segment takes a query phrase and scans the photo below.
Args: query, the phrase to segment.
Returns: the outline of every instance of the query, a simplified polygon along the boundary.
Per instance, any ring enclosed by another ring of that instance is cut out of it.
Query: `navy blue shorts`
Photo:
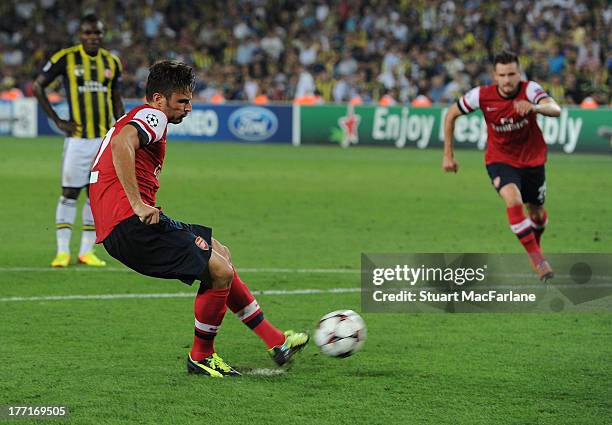
[[[158,224],[149,225],[142,223],[138,216],[134,215],[118,224],[102,243],[110,255],[128,267],[144,275],[159,278],[180,280],[190,285],[195,281],[208,274],[208,264],[212,251],[212,229],[201,225],[183,223],[172,219],[160,212],[160,220]]]
[[[514,167],[504,163],[494,163],[486,166],[489,175],[494,187],[498,192],[501,188],[510,183],[516,184],[521,193],[523,202],[535,205],[543,205],[545,201],[546,191],[546,184],[545,169],[544,165],[535,167],[521,168]]]

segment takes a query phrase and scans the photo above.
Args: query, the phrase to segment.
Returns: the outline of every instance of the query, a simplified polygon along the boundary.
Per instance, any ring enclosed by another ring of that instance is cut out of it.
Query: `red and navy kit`
[[[112,158],[111,140],[127,125],[135,126],[139,134],[140,146],[135,153],[135,171],[139,190],[142,201],[151,206],[156,204],[156,193],[159,187],[158,179],[165,157],[167,127],[168,121],[166,115],[161,111],[148,105],[141,105],[122,117],[107,134],[97,155],[92,170],[90,184],[90,201],[96,227],[97,243],[103,243],[105,248],[110,255],[135,271],[148,276],[169,279],[178,279],[189,284],[205,275],[212,250],[212,229],[201,225],[183,223],[160,213],[159,222],[155,224],[145,224],[135,214],[116,173]]]
[[[547,148],[541,131],[537,123],[535,112],[531,112],[522,117],[514,110],[514,103],[523,99],[534,104],[549,96],[540,85],[532,81],[524,81],[519,83],[519,88],[517,94],[511,98],[505,98],[500,95],[496,85],[482,86],[473,88],[457,101],[458,106],[463,114],[468,114],[478,109],[482,110],[487,126],[488,137],[485,158],[486,164],[501,163],[507,164],[517,168],[524,168],[542,166],[546,161]]]
[[[140,194],[142,199],[146,204],[154,206],[156,193],[159,187],[158,177],[161,171],[165,156],[167,127],[168,121],[166,115],[161,111],[147,104],[135,108],[119,119],[106,135],[93,164],[90,182],[90,198],[97,234],[96,243],[100,243],[107,237],[117,224],[134,215],[133,209],[117,176],[112,157],[111,140],[122,130],[125,125],[132,125],[137,129],[140,135],[141,145],[135,154],[135,171]]]

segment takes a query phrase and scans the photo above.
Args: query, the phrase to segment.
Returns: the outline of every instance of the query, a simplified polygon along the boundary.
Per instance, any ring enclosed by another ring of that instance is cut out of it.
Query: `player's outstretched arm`
[[[111,143],[112,157],[117,176],[124,190],[134,212],[144,224],[155,224],[159,222],[159,210],[144,203],[141,198],[136,177],[135,168],[135,152],[140,146],[138,131],[132,125],[125,125],[118,135],[112,138]]]
[[[462,115],[462,113],[455,102],[449,109],[445,117],[444,124],[444,152],[442,168],[446,172],[457,172],[459,168],[459,164],[454,158],[453,137],[455,126],[455,122],[458,117]]]

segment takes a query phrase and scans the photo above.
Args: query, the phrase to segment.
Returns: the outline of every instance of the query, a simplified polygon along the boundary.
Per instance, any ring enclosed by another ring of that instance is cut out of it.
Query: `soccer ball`
[[[366,336],[366,327],[362,318],[355,312],[351,310],[338,310],[327,314],[320,319],[314,337],[315,342],[324,354],[334,357],[347,357],[358,351],[364,343]]]

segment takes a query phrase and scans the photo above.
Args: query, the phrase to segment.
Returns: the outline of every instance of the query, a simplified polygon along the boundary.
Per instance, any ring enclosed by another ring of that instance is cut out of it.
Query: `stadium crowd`
[[[118,0],[86,1],[62,0],[14,0],[0,3],[0,84],[4,94],[31,96],[31,82],[52,53],[77,42],[79,19],[86,12],[95,12],[104,21],[106,29],[104,46],[119,56],[123,64],[123,97],[142,97],[149,65],[161,58],[177,59],[195,65],[198,71],[197,97],[205,101],[246,100],[253,102],[307,100],[313,98],[318,102],[409,102],[419,98],[435,103],[452,101],[472,86],[491,83],[490,57],[499,50],[510,49],[519,53],[525,76],[541,83],[560,103],[578,104],[590,96],[600,105],[612,103],[612,3],[608,1],[550,0],[470,0],[462,1],[440,0],[338,0],[241,0]]]

